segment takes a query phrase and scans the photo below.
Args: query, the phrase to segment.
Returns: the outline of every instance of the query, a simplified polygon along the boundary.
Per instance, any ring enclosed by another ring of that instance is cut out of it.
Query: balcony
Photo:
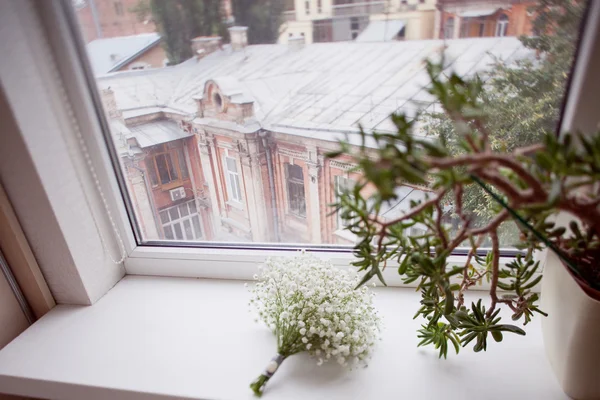
[[[284,23],[285,22],[296,21],[296,11],[294,10],[290,10],[292,11],[284,11],[282,14]]]
[[[378,1],[376,2],[367,2],[347,4],[333,5],[332,8],[333,17],[342,17],[366,15],[382,13],[386,11],[386,1]]]

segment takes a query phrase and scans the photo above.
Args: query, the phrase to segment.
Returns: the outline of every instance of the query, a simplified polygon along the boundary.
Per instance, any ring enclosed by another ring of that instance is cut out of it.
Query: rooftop
[[[108,38],[95,40],[87,44],[86,48],[94,74],[97,75],[102,75],[116,70],[127,63],[131,61],[160,42],[160,36],[156,33],[149,33],[137,35]]]
[[[359,123],[366,129],[390,130],[394,128],[389,116],[392,112],[401,111],[413,116],[417,111],[433,107],[433,98],[425,89],[429,82],[424,66],[423,59],[437,59],[443,49],[450,68],[464,76],[485,71],[496,58],[509,61],[526,57],[530,54],[515,37],[483,38],[372,43],[343,42],[311,44],[300,50],[292,50],[284,45],[252,45],[241,51],[234,51],[227,46],[197,61],[190,61],[175,67],[144,71],[112,74],[99,79],[99,87],[104,88],[111,87],[115,94],[117,106],[126,118],[159,108],[194,116],[197,112],[194,97],[201,96],[206,82],[226,76],[244,96],[254,101],[256,117],[262,126],[275,131],[285,130],[317,134],[321,138],[328,138],[332,133],[354,131]]]

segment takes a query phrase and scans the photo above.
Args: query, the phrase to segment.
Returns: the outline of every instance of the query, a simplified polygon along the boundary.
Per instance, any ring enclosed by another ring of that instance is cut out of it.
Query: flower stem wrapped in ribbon
[[[287,357],[305,351],[317,359],[317,366],[333,359],[343,366],[365,365],[370,357],[372,348],[379,335],[380,329],[380,319],[372,304],[373,293],[365,286],[355,290],[359,283],[359,277],[356,273],[337,269],[327,262],[305,253],[295,257],[287,258],[269,259],[261,269],[260,276],[255,276],[257,282],[251,290],[252,296],[250,302],[257,314],[257,321],[261,320],[270,328],[277,338],[277,354],[268,365],[266,369],[250,386],[256,396],[261,396],[264,386]]]

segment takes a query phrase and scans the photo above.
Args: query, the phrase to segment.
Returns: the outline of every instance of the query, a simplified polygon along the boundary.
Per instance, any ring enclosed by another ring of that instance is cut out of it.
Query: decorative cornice
[[[346,163],[335,160],[330,160],[330,167],[332,168],[339,169],[344,171],[348,171],[352,169],[354,169],[358,167],[358,165],[350,163]]]
[[[278,146],[277,151],[277,152],[282,155],[291,157],[295,159],[299,159],[304,161],[308,161],[309,159],[307,152],[302,152],[285,148],[279,147]]]

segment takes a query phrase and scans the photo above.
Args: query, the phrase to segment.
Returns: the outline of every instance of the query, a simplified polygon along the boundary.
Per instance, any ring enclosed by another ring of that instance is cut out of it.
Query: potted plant
[[[450,152],[444,137],[425,137],[412,134],[415,122],[404,115],[392,115],[397,133],[366,133],[361,128],[362,145],[355,148],[342,140],[340,150],[327,156],[349,155],[363,177],[352,189],[345,191],[334,206],[358,240],[354,250],[357,260],[354,265],[365,272],[361,285],[376,276],[385,284],[382,271],[388,265],[395,264],[405,283],[417,282],[422,298],[416,316],[424,317],[426,321],[418,333],[422,345],[433,345],[444,358],[451,346],[457,354],[460,348],[472,344],[475,351],[486,350],[490,338],[499,343],[507,332],[525,336],[522,327],[504,323],[499,315],[499,308],[506,307],[512,312],[512,320],[527,324],[535,314],[549,315],[545,336],[550,360],[566,392],[580,398],[600,398],[596,368],[568,353],[575,348],[577,357],[592,356],[595,363],[600,357],[600,309],[599,305],[600,269],[600,135],[564,135],[559,138],[552,132],[548,132],[541,143],[502,153],[492,145],[480,99],[484,86],[479,78],[463,79],[454,73],[443,79],[443,62],[426,64],[431,83],[430,91],[450,119],[459,138],[460,154]],[[386,204],[398,201],[396,188],[405,184],[429,186],[433,194],[411,204],[411,208],[397,218],[386,220],[380,215]],[[491,200],[489,207],[492,216],[483,223],[464,211],[464,192],[475,189],[483,191]],[[535,260],[536,251],[548,248],[561,263],[560,268],[547,266],[548,276],[544,284],[545,310],[539,309],[539,295],[531,290],[540,280],[540,262]],[[518,231],[520,253],[509,263],[501,266],[500,235],[511,226]],[[466,291],[484,281],[490,282],[489,301],[466,304],[464,296]],[[455,249],[464,246],[470,249],[461,266],[451,265],[449,258]],[[565,228],[554,221],[558,214],[568,215],[572,220]],[[409,228],[418,226],[424,233],[411,237]],[[365,192],[376,193],[366,198]],[[589,371],[585,375],[579,366]]]

